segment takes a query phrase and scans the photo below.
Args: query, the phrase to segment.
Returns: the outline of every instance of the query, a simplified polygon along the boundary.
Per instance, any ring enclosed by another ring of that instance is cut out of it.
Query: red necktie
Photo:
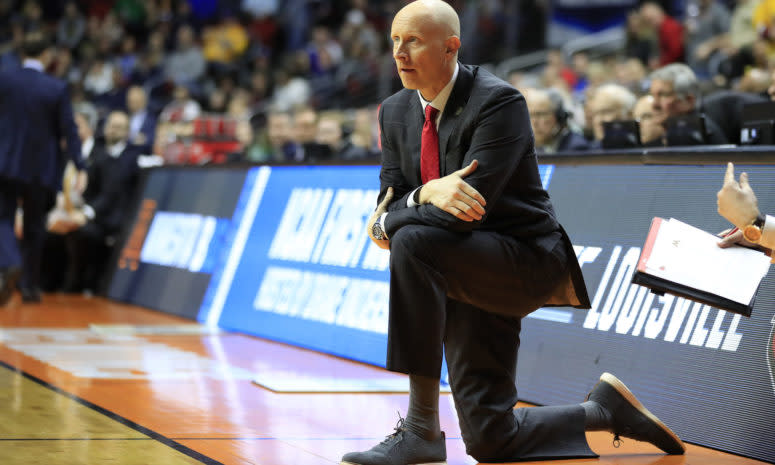
[[[422,183],[424,184],[431,180],[439,178],[439,146],[438,135],[435,123],[436,116],[439,110],[428,104],[425,109],[425,120],[422,131],[421,144],[421,175]]]

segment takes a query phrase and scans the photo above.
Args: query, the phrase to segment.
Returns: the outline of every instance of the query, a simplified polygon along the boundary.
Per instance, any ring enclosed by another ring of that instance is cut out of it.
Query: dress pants
[[[15,213],[17,208],[17,201],[18,197],[17,190],[14,184],[10,184],[6,179],[0,178],[0,271],[4,270],[10,267],[21,267],[22,260],[14,230]]]
[[[17,183],[1,180],[0,195],[0,268],[22,266],[22,274],[18,285],[23,288],[36,289],[40,287],[40,279],[43,247],[46,233],[45,226],[47,212],[54,205],[54,196],[53,192],[42,186],[23,183]],[[21,205],[24,213],[23,232],[23,237],[19,245],[13,233],[14,220],[18,199],[21,199]]]
[[[544,304],[567,271],[567,258],[560,232],[523,240],[487,231],[457,233],[430,226],[411,225],[400,228],[390,239],[391,259],[390,307],[387,366],[390,370],[439,378],[443,347],[446,353],[451,388],[467,452],[477,460],[489,462],[597,456],[588,447],[584,431],[585,413],[581,405],[512,409],[518,400],[515,386],[521,317]]]

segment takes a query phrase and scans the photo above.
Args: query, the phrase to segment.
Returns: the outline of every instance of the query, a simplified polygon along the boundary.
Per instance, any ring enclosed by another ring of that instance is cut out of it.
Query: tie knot
[[[439,110],[433,107],[429,104],[428,104],[425,109],[425,116],[426,120],[429,120],[435,122],[434,120],[437,115]]]

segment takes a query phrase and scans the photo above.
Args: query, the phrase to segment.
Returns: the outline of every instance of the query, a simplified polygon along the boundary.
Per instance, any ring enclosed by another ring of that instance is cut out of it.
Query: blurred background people
[[[680,135],[680,145],[711,144],[723,144],[727,142],[726,136],[716,122],[700,113],[697,108],[699,96],[698,83],[695,73],[687,65],[680,63],[674,63],[663,67],[651,73],[649,93],[654,99],[653,105],[655,122],[661,126],[664,132],[664,140],[667,145],[675,145],[668,136],[668,132],[678,117],[687,116],[704,116],[704,128],[685,128],[692,134]],[[682,127],[674,127],[678,131],[684,131]],[[700,132],[694,135],[695,129]]]
[[[604,134],[603,122],[607,122],[629,120],[633,119],[632,111],[636,101],[635,95],[626,88],[620,85],[614,84],[606,84],[597,88],[595,91],[589,107],[593,116],[593,129],[594,139],[598,144],[603,140]]]
[[[563,99],[557,92],[539,89],[529,89],[525,91],[525,96],[535,140],[536,151],[542,153],[553,153],[557,152],[586,150],[590,147],[588,142],[582,135],[571,130],[569,126],[570,113],[565,109]]]
[[[650,95],[644,95],[637,100],[633,108],[633,118],[638,122],[641,144],[645,146],[660,146],[665,144],[662,139],[664,134],[664,130],[654,117],[654,97]]]
[[[157,120],[156,116],[148,109],[148,100],[145,90],[140,86],[135,85],[128,88],[126,99],[126,106],[129,117],[129,141],[134,145],[142,147],[145,151],[149,151],[153,144],[155,135]]]

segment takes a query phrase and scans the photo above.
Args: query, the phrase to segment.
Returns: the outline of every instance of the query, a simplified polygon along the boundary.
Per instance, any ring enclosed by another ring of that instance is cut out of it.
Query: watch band
[[[748,225],[743,228],[743,235],[746,240],[752,243],[758,243],[761,238],[762,234],[762,229],[765,223],[766,217],[760,213],[754,220],[751,224]]]

